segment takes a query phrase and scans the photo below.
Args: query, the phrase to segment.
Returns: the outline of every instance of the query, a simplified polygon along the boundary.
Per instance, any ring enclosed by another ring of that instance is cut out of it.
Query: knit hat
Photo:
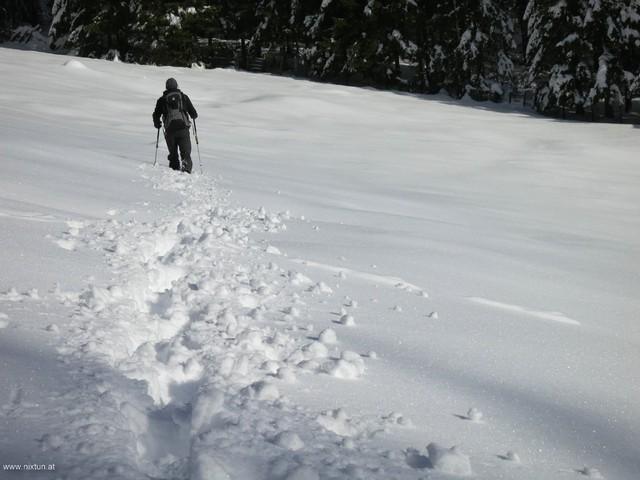
[[[178,88],[178,84],[176,80],[173,78],[169,78],[166,82],[166,89],[169,90],[174,90]]]

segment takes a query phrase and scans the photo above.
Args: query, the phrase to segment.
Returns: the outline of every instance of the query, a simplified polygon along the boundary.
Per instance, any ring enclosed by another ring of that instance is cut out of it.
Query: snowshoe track
[[[109,403],[110,410],[93,412],[105,421],[116,416],[122,426],[120,443],[127,454],[102,458],[104,464],[91,469],[92,478],[135,478],[211,480],[232,478],[315,479],[321,470],[324,478],[387,478],[392,471],[407,473],[403,457],[387,458],[388,469],[379,467],[385,453],[358,441],[381,433],[390,420],[360,422],[341,410],[321,412],[308,411],[294,405],[280,392],[279,384],[295,382],[299,375],[323,373],[346,379],[359,377],[365,370],[364,359],[355,352],[339,351],[327,334],[312,338],[304,321],[305,297],[332,294],[297,271],[288,271],[271,262],[270,248],[248,237],[254,231],[278,233],[283,228],[287,215],[230,206],[225,192],[219,192],[214,183],[206,178],[154,171],[145,175],[159,189],[174,191],[185,199],[162,219],[149,223],[114,217],[74,232],[74,243],[102,250],[115,278],[107,285],[90,285],[79,294],[58,292],[60,299],[75,307],[75,328],[61,352],[88,365],[82,373],[99,385],[95,405]],[[95,429],[92,434],[101,435],[105,444],[112,444],[116,434]],[[71,438],[73,433],[62,428],[61,438]]]

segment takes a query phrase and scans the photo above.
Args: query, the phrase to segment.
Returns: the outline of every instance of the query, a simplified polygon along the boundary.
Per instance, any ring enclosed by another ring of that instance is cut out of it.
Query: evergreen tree
[[[364,77],[380,85],[391,86],[398,84],[400,77],[400,62],[406,60],[414,60],[417,50],[417,46],[410,38],[410,24],[407,18],[410,10],[410,4],[405,0],[370,0],[364,5],[361,27],[361,37],[348,50],[349,61],[346,66],[349,71],[362,73]]]
[[[542,112],[575,109],[579,112],[584,108],[589,85],[593,75],[588,60],[592,46],[585,37],[583,30],[585,10],[584,0],[530,0],[526,13],[529,40],[527,46],[528,82],[535,90],[535,107]]]
[[[513,21],[502,0],[458,0],[453,2],[453,12],[455,19],[455,32],[459,34],[452,57],[453,63],[450,73],[449,87],[458,95],[468,94],[475,99],[483,100],[489,98],[497,100],[502,98],[505,86],[510,86],[513,72],[513,64],[510,54],[515,45],[513,39]]]
[[[297,58],[298,50],[298,43],[302,25],[300,15],[300,0],[260,0],[256,9],[257,27],[251,41],[258,47],[269,47],[273,64],[278,70],[283,71],[289,66],[289,59]]]
[[[636,0],[588,0],[584,21],[585,34],[593,47],[593,81],[586,100],[586,105],[592,107],[600,101],[604,102],[606,116],[612,118],[616,109],[621,116],[624,108],[629,107],[633,93],[635,79],[639,71],[640,59],[640,2]]]
[[[52,22],[49,32],[50,46],[53,50],[70,48],[73,42],[74,34],[79,27],[77,23],[80,12],[80,6],[78,0],[54,0],[52,7]]]
[[[211,20],[213,24],[213,30],[217,38],[229,40],[236,40],[240,42],[239,65],[242,68],[246,68],[249,54],[249,41],[254,36],[257,22],[256,9],[257,2],[252,0],[211,0],[208,2],[215,10],[214,16]]]
[[[407,17],[410,2],[406,0],[323,0],[315,13],[306,16],[304,23],[308,45],[305,55],[308,62],[310,75],[316,77],[338,79],[357,83],[364,82],[388,86],[397,84],[399,75],[401,59],[409,59],[415,57],[417,47],[408,37],[408,25]]]
[[[337,79],[343,77],[343,67],[346,62],[348,45],[358,40],[361,27],[355,23],[364,14],[358,11],[358,2],[354,0],[321,0],[311,9],[311,13],[304,18],[304,34],[307,39],[307,46],[302,53],[307,65],[307,72],[312,77],[324,79]],[[351,20],[351,28],[348,27]]]
[[[126,58],[135,35],[135,27],[141,6],[139,1],[105,0],[99,3],[85,0],[55,0],[52,9],[53,19],[49,34],[52,49],[70,49],[83,56],[102,57],[110,53],[114,56],[117,52]]]
[[[26,25],[43,28],[48,28],[51,18],[51,0],[0,0],[0,40],[9,38],[13,29],[20,26]]]
[[[103,0],[98,4],[94,3],[94,8],[84,7],[81,16],[87,19],[83,29],[79,33],[79,55],[102,57],[107,55],[111,57],[118,56],[124,59],[128,59],[128,54],[135,31],[134,27],[137,22],[137,17],[140,6],[137,1]]]
[[[415,22],[412,28],[416,46],[417,77],[416,84],[419,90],[435,93],[446,86],[448,79],[448,73],[452,65],[452,53],[457,44],[456,40],[460,34],[460,28],[458,20],[459,13],[455,0],[446,0],[438,4],[425,0],[416,3],[415,10]]]

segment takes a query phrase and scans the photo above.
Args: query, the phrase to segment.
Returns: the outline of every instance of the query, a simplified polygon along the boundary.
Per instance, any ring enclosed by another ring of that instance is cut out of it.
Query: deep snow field
[[[640,129],[627,125],[562,122],[499,106],[354,88],[234,71],[147,67],[0,48],[0,464],[55,465],[55,471],[0,472],[0,478],[59,479],[301,480],[324,479],[581,479],[638,480],[640,467]],[[167,77],[174,76],[197,108],[203,176],[194,144],[194,176],[170,172],[163,143],[154,169],[155,132],[150,115]]]

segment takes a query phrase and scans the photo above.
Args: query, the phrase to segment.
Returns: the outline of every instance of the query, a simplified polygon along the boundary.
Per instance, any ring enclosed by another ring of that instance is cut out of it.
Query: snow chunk
[[[414,427],[413,422],[402,414],[398,412],[391,412],[390,414],[383,418],[387,424],[392,425],[396,425],[406,427]]]
[[[22,297],[14,287],[11,287],[6,291],[0,294],[0,299],[2,299],[6,301],[17,302],[22,300]]]
[[[326,429],[340,436],[349,437],[356,435],[357,433],[356,429],[351,424],[351,420],[344,409],[341,408],[330,411],[323,412],[320,416],[317,417],[317,422]]]
[[[77,246],[77,242],[73,239],[59,239],[54,242],[59,246],[59,247],[65,250],[71,251],[75,250]]]
[[[330,328],[327,328],[320,333],[319,337],[318,337],[320,342],[324,344],[333,344],[337,343],[337,336],[334,330]]]
[[[515,452],[510,450],[504,455],[498,457],[506,461],[512,462],[518,464],[522,463],[521,462],[519,455]]]
[[[199,452],[198,454],[192,457],[190,468],[191,480],[231,480],[231,477],[221,463],[208,452]]]
[[[356,379],[359,375],[358,369],[351,363],[341,359],[337,360],[337,361],[328,363],[325,367],[325,370],[328,374],[337,378],[346,379]]]
[[[437,320],[439,317],[439,315],[437,311],[432,311],[432,312],[428,314],[428,317],[432,319]]]
[[[224,403],[224,393],[214,387],[209,387],[202,390],[196,397],[191,416],[191,428],[192,434],[197,434],[202,432],[211,424],[214,417],[222,411]]]
[[[469,420],[476,423],[480,423],[483,417],[483,413],[479,410],[473,407],[468,410],[467,415],[468,420]]]
[[[296,451],[304,448],[305,444],[295,432],[283,431],[278,434],[272,441],[275,444],[281,447],[292,451]]]
[[[54,333],[59,333],[59,327],[55,324],[49,324],[45,329],[46,331]]]
[[[65,442],[61,436],[53,434],[45,434],[40,440],[41,448],[44,450],[56,450],[62,446]]]
[[[430,443],[427,447],[430,463],[434,469],[443,473],[462,476],[470,476],[472,473],[469,457],[460,452],[457,446],[449,448],[443,447],[435,443]]]
[[[284,309],[283,312],[284,313],[294,318],[298,318],[302,315],[299,309],[293,306],[289,306]]]
[[[333,293],[333,289],[323,282],[319,282],[313,286],[309,288],[310,293],[321,294],[331,294]]]
[[[274,401],[281,397],[278,388],[274,384],[264,381],[260,381],[254,383],[248,387],[246,387],[243,391],[246,396],[262,401]]]
[[[259,303],[257,299],[252,295],[242,295],[238,297],[238,302],[242,307],[252,309],[257,307]]]
[[[303,465],[296,468],[288,474],[285,478],[285,480],[320,480],[319,474],[315,470],[308,466]]]
[[[277,373],[277,377],[281,380],[287,383],[292,383],[296,381],[296,376],[294,370],[289,367],[282,367],[278,369]]]
[[[597,468],[591,467],[585,467],[577,472],[587,477],[592,479],[603,480],[605,478]]]
[[[290,282],[293,286],[304,286],[313,283],[311,279],[302,274],[298,272],[293,271],[289,271],[288,275]]]
[[[344,300],[344,306],[348,307],[357,308],[358,306],[358,302],[350,297],[348,296],[346,296]]]
[[[364,361],[360,355],[355,352],[349,351],[344,351],[342,354],[340,359],[327,362],[323,367],[325,372],[334,377],[344,379],[356,379],[365,373],[365,366]]]
[[[314,341],[304,346],[302,350],[305,359],[309,360],[312,359],[320,359],[328,357],[328,350],[326,346],[322,343],[318,341]]]
[[[28,291],[25,294],[26,297],[33,300],[39,300],[40,298],[38,289],[34,288],[33,288]]]
[[[345,326],[352,327],[356,324],[353,316],[348,314],[346,314],[341,316],[340,320],[340,324],[344,325]]]
[[[265,371],[272,375],[275,375],[280,367],[280,363],[276,361],[270,360],[269,361],[265,361],[261,366],[261,370]]]

